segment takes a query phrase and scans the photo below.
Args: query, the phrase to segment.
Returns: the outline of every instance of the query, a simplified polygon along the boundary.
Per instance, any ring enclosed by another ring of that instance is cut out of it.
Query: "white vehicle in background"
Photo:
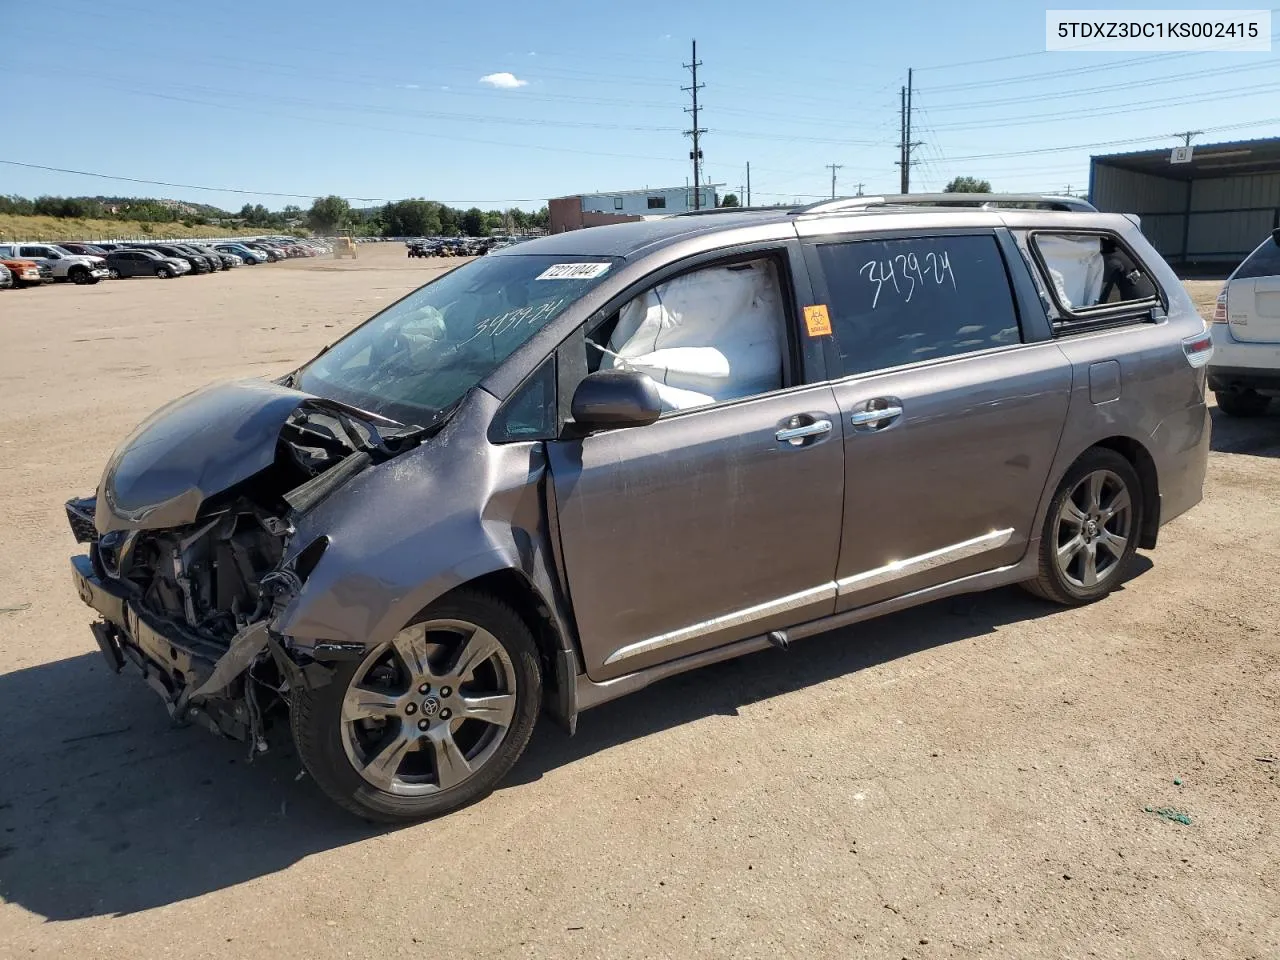
[[[1208,368],[1208,382],[1222,411],[1230,416],[1256,416],[1265,412],[1272,398],[1280,395],[1280,228],[1276,228],[1228,277],[1218,298],[1212,326],[1214,353]]]
[[[79,284],[95,284],[110,277],[104,257],[78,255],[53,244],[29,243],[0,243],[0,258],[10,258],[32,260],[49,267],[55,280],[70,281]]]

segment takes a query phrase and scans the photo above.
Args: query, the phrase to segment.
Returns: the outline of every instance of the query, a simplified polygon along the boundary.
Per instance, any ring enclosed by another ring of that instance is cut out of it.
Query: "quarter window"
[[[1247,279],[1265,277],[1280,276],[1280,242],[1273,238],[1269,238],[1250,254],[1233,274],[1232,279]]]
[[[1018,343],[1020,335],[1016,311],[1004,262],[994,237],[953,235],[892,240],[871,240],[818,245],[816,254],[825,280],[833,333],[844,375],[857,374]]]
[[[1156,297],[1157,289],[1153,281],[1132,252],[1112,234],[1087,232],[1053,233],[1036,231],[1032,236],[1034,247],[1048,280],[1048,285],[1060,308],[1068,314],[1087,316],[1090,310],[1134,304],[1149,305]]]

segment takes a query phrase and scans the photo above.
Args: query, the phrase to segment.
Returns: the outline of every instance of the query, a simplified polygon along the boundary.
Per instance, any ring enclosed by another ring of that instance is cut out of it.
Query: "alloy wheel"
[[[508,652],[493,634],[464,620],[436,619],[406,627],[393,639],[370,652],[353,675],[345,693],[341,710],[342,742],[348,759],[360,777],[377,789],[402,796],[419,796],[456,787],[478,772],[496,754],[516,716],[516,673]]]
[[[1085,475],[1062,502],[1057,519],[1056,558],[1059,569],[1066,580],[1077,588],[1093,588],[1114,576],[1123,560],[1131,533],[1133,513],[1131,495],[1123,479],[1111,470],[1100,469]]]

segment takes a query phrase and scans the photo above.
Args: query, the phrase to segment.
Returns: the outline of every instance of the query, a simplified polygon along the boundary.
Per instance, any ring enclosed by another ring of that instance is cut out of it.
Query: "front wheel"
[[[117,280],[121,278],[121,274],[119,270],[115,268],[108,268],[108,275],[109,279]]]
[[[92,276],[87,268],[78,267],[71,270],[69,278],[72,282],[78,285],[85,285],[96,282],[96,278]]]
[[[1262,415],[1268,408],[1271,398],[1252,389],[1215,391],[1215,397],[1217,405],[1225,414],[1235,417],[1254,417]]]
[[[161,266],[156,269],[155,275],[159,278],[164,279],[171,279],[174,275],[174,271],[169,266]]]
[[[1119,584],[1134,555],[1141,526],[1143,502],[1139,477],[1130,462],[1112,449],[1096,448],[1087,451],[1066,473],[1050,504],[1040,539],[1038,577],[1022,585],[1032,593],[1062,605],[1077,606],[1101,600]]]
[[[364,818],[386,822],[413,820],[445,814],[487,796],[521,756],[533,730],[541,700],[541,676],[536,646],[528,627],[509,606],[485,594],[463,590],[432,606],[391,640],[370,650],[361,660],[338,665],[331,682],[317,689],[299,689],[292,692],[291,723],[299,756],[321,789],[338,804]]]

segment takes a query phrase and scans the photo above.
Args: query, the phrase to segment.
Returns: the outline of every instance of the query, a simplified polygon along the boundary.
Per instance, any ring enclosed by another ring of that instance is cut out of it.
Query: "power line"
[[[296,194],[239,188],[209,186],[113,175],[5,159],[0,159],[1,164],[31,169],[90,177],[107,180],[176,188],[254,196],[310,200],[321,194]],[[491,200],[466,198],[462,199],[445,199],[434,201],[440,203],[471,204],[492,203],[542,203],[546,198],[510,198]],[[367,203],[384,203],[395,202],[387,198],[344,196],[346,200]]]

